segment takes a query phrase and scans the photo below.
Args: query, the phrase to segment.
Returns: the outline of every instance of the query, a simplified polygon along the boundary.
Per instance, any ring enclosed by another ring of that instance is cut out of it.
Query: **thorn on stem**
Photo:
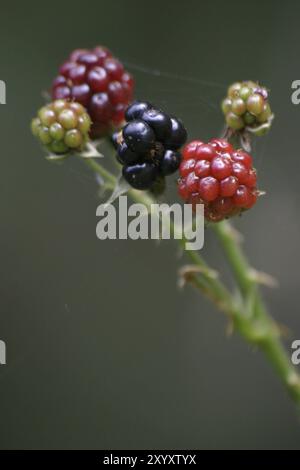
[[[79,153],[79,156],[85,159],[94,158],[104,158],[104,155],[99,152],[98,153],[97,147],[94,143],[88,142],[86,144],[86,149],[83,151]]]
[[[71,154],[61,154],[63,155],[53,154],[49,153],[45,158],[46,158],[46,160],[54,162],[61,162],[67,159],[70,155]]]
[[[212,279],[216,279],[218,276],[218,272],[204,266],[203,267],[199,266],[191,265],[186,265],[182,267],[181,267],[178,274],[179,274],[179,278],[178,282],[179,288],[183,288],[187,283],[193,281],[193,279],[196,275],[200,274],[204,274],[208,277]]]
[[[271,288],[276,288],[280,285],[279,284],[276,278],[267,273],[255,270],[256,269],[252,268],[249,271],[249,278],[253,281],[259,284],[261,284]]]

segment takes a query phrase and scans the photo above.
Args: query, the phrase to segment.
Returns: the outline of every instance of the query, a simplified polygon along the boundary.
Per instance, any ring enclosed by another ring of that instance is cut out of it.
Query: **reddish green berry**
[[[81,104],[74,102],[68,102],[64,100],[57,100],[40,109],[37,117],[32,120],[31,125],[32,132],[40,141],[44,145],[46,145],[49,151],[58,154],[66,153],[71,150],[76,150],[81,151],[88,139],[88,135],[91,125],[91,121],[89,116]]]
[[[84,134],[86,134],[89,132],[91,125],[91,120],[88,114],[86,113],[82,113],[78,118],[77,128]]]
[[[244,115],[243,116],[244,123],[248,126],[254,125],[253,124],[257,121],[255,120],[259,121],[259,116],[255,117],[254,115],[247,111],[246,111]]]
[[[256,116],[262,113],[263,112],[264,104],[264,98],[259,94],[254,94],[250,96],[249,97],[246,103],[248,112]]]
[[[243,119],[243,118],[232,112],[229,112],[226,116],[226,122],[229,127],[235,130],[239,130],[245,127],[245,125]]]
[[[45,106],[41,108],[38,113],[38,116],[42,124],[49,127],[51,124],[55,122],[56,118],[55,112],[51,109],[50,109],[46,106]]]
[[[246,102],[250,95],[251,95],[253,91],[249,86],[243,85],[239,90],[239,97],[245,102]]]
[[[37,137],[38,137],[39,131],[41,124],[41,122],[39,118],[33,118],[31,122],[31,130],[34,136]]]
[[[52,150],[50,151],[56,154],[62,154],[67,153],[69,149],[68,148],[64,141],[52,141],[50,148],[48,149]]]
[[[50,126],[49,131],[50,135],[54,140],[59,141],[63,139],[65,135],[65,130],[62,125],[58,122],[55,122]]]
[[[57,117],[58,121],[63,127],[65,129],[71,129],[76,127],[78,120],[75,112],[71,109],[64,109],[59,113]]]
[[[43,143],[42,144],[46,145],[52,142],[50,141],[52,140],[50,135],[49,128],[45,126],[41,125],[39,128],[38,135],[39,140]]]
[[[243,211],[252,207],[257,202],[258,192],[256,186],[256,172],[252,165],[252,158],[249,154],[242,150],[236,150],[225,139],[213,139],[207,145],[200,141],[194,141],[186,145],[183,150],[184,159],[181,163],[179,168],[180,178],[178,185],[178,190],[180,195],[186,202],[194,204],[200,203],[204,204],[204,212],[206,220],[216,222],[229,217],[239,214]]]
[[[52,108],[56,114],[56,115],[61,111],[66,108],[66,100],[60,99],[56,100],[52,103]],[[71,103],[69,107],[72,109],[74,103]]]
[[[259,123],[263,123],[267,121],[270,117],[272,113],[271,110],[269,103],[265,103],[264,106],[263,110],[256,118]]]
[[[81,147],[83,138],[82,139],[82,135],[80,131],[76,129],[72,129],[67,131],[64,140],[65,144],[69,147],[75,149]]]
[[[242,84],[238,82],[234,83],[228,88],[228,97],[233,98],[235,98],[239,96],[239,91],[241,88]]]
[[[226,115],[227,113],[231,111],[232,103],[232,99],[228,97],[229,98],[225,98],[222,102],[222,105],[221,105],[223,113]]]
[[[243,115],[246,112],[247,108],[245,101],[241,98],[240,97],[238,98],[233,99],[231,106],[231,109],[233,113],[239,116]]]
[[[268,93],[265,88],[252,81],[236,82],[228,88],[227,97],[222,101],[221,106],[228,127],[236,132],[242,131],[246,128],[250,128],[253,133],[257,135],[262,135],[270,129],[273,115],[268,100]]]

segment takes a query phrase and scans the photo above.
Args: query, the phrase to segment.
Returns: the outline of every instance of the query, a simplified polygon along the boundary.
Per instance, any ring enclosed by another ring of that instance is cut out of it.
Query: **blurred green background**
[[[28,130],[30,119],[43,102],[41,91],[48,88],[60,64],[74,48],[105,44],[126,64],[136,77],[136,96],[150,100],[182,118],[192,138],[208,139],[219,134],[223,124],[219,104],[228,84],[239,79],[259,80],[271,89],[271,104],[276,116],[271,134],[255,143],[255,159],[261,186],[267,192],[254,209],[235,223],[246,237],[245,245],[254,266],[278,277],[280,289],[264,292],[276,320],[292,328],[287,344],[300,337],[299,293],[299,180],[300,162],[298,147],[300,128],[300,108],[291,104],[291,81],[300,78],[299,41],[299,21],[300,5],[293,1],[206,1],[121,1],[59,2],[10,2],[1,8],[0,78],[7,82],[7,104],[0,107],[1,131],[1,280],[0,339],[6,340],[8,365],[0,367],[0,448],[196,449],[229,448],[300,448],[300,421],[293,404],[262,355],[248,346],[238,336],[226,337],[226,318],[190,287],[181,292],[177,288],[177,270],[184,263],[174,242],[100,241],[95,237],[97,190],[93,175],[79,162],[71,159],[62,165],[50,164]],[[213,265],[223,267],[226,280],[230,282],[230,276],[212,233],[207,231],[203,253]],[[174,181],[169,183],[169,195],[176,194]]]

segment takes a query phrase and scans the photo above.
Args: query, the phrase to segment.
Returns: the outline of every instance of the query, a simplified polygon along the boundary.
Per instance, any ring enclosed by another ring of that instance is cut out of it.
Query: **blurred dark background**
[[[277,277],[281,288],[264,292],[272,314],[292,330],[286,346],[300,336],[299,296],[299,170],[300,107],[291,104],[291,81],[300,78],[299,41],[299,21],[300,5],[293,1],[206,1],[121,1],[59,2],[11,2],[1,7],[0,78],[7,82],[7,104],[0,107],[1,131],[1,220],[0,339],[6,340],[8,365],[0,367],[0,448],[202,449],[223,448],[300,448],[300,421],[293,404],[265,359],[236,336],[226,337],[226,318],[190,287],[181,292],[177,288],[177,269],[184,263],[174,242],[98,241],[95,235],[97,191],[93,176],[80,162],[70,160],[62,165],[50,164],[28,130],[30,119],[43,102],[41,91],[49,86],[60,64],[74,48],[105,44],[126,64],[136,77],[136,97],[149,99],[183,119],[192,137],[207,139],[220,133],[223,119],[218,105],[229,83],[242,79],[256,79],[271,89],[271,104],[276,116],[271,134],[255,143],[255,156],[261,187],[267,192],[254,209],[235,223],[246,237],[245,246],[254,266]],[[226,281],[230,282],[230,276],[212,233],[207,231],[203,253],[214,266],[222,266]],[[169,197],[176,197],[175,182],[169,184]]]

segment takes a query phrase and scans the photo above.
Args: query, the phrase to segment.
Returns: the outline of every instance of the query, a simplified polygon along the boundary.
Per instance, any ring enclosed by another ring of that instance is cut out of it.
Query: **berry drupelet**
[[[250,81],[245,81],[243,82],[238,82],[231,85],[228,90],[227,96],[222,102],[222,108],[228,127],[234,131],[241,131],[246,128],[251,129],[252,132],[257,135],[263,135],[271,128],[272,114],[268,99],[268,91],[257,83]]]
[[[69,102],[65,100],[57,100],[41,108],[38,112],[38,116],[32,120],[31,127],[33,133],[39,140],[52,153],[59,154],[63,154],[73,150],[78,151],[82,150],[89,137],[88,136],[91,125],[91,120],[84,107],[80,104],[76,102]]]
[[[125,116],[127,123],[120,132],[113,135],[112,140],[117,150],[117,159],[123,166],[122,172],[125,179],[133,188],[143,190],[157,187],[164,188],[163,184],[165,176],[172,174],[178,169],[181,159],[180,148],[185,142],[187,138],[187,133],[183,124],[179,119],[170,116],[164,112],[154,107],[148,102],[136,101],[126,109]]]
[[[213,139],[207,144],[197,140],[188,143],[183,149],[183,160],[180,165],[179,169],[180,177],[178,184],[179,193],[185,202],[193,204],[204,204],[204,213],[206,220],[216,222],[235,215],[239,214],[243,211],[252,207],[256,202],[259,193],[256,188],[256,172],[252,165],[252,158],[249,154],[242,150],[235,150],[232,145],[223,139]]]
[[[67,61],[63,63],[59,70],[59,74],[55,79],[52,86],[52,98],[74,100],[85,106],[92,119],[91,138],[98,138],[111,132],[112,130],[121,126],[124,120],[124,114],[125,110],[132,99],[134,83],[132,77],[118,60],[112,56],[111,52],[106,47],[98,46],[91,50],[83,49],[78,49],[72,52]]]

